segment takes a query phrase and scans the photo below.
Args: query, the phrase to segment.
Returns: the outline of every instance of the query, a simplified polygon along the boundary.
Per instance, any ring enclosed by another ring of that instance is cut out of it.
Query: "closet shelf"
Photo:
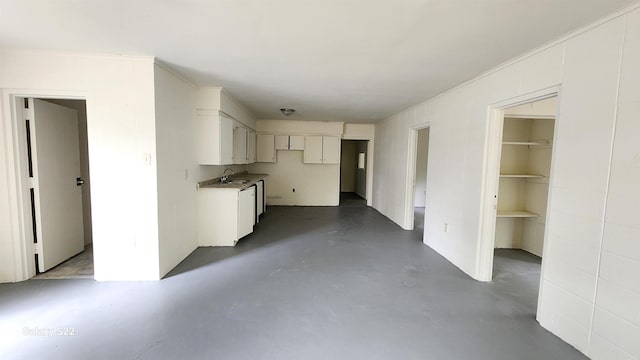
[[[534,146],[549,145],[550,144],[548,140],[541,140],[537,141],[503,141],[502,144],[505,145],[515,145],[530,146]]]
[[[500,174],[500,177],[503,178],[543,178],[546,176],[534,174]]]
[[[498,211],[497,213],[497,217],[500,218],[534,218],[539,217],[539,215],[525,211]]]

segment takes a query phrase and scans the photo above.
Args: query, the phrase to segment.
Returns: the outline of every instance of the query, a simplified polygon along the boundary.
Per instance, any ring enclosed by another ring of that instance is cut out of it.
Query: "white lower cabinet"
[[[255,222],[256,210],[256,187],[252,186],[244,190],[215,188],[207,188],[198,190],[198,241],[200,246],[234,246],[239,239],[251,233]]]

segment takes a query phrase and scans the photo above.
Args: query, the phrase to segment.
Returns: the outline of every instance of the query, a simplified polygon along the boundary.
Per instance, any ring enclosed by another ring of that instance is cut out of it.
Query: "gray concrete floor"
[[[84,251],[67,260],[46,272],[37,275],[35,279],[76,279],[81,278],[90,279],[94,279],[93,254],[93,248],[91,244],[85,247]]]
[[[358,199],[345,199],[340,207],[270,207],[253,234],[241,240],[236,248],[199,248],[162,281],[134,283],[98,283],[92,280],[33,280],[21,283],[0,285],[0,358],[100,359],[454,359],[584,359],[581,354],[539,326],[535,319],[535,297],[537,293],[536,262],[518,261],[521,254],[511,254],[503,261],[496,259],[496,280],[492,283],[475,282],[421,242],[421,229],[406,232]],[[53,336],[36,336],[36,328],[43,332],[53,329]]]

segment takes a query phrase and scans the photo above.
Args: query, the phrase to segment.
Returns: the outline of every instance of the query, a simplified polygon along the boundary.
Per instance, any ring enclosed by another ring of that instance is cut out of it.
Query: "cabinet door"
[[[238,234],[237,238],[239,239],[253,232],[253,228],[255,221],[255,187],[251,187],[239,192],[238,201]]]
[[[256,151],[257,153],[256,145],[257,147],[256,140],[257,142],[256,134],[254,131],[250,130],[248,131],[247,140],[248,144],[247,145],[247,153],[248,151],[247,158],[247,163],[251,164],[256,162]]]
[[[264,213],[264,202],[265,184],[264,180],[263,180],[256,183],[257,187],[257,214],[258,216]],[[255,222],[259,222],[259,218],[255,220],[257,221]]]
[[[292,135],[290,136],[289,137],[289,150],[304,150],[304,138],[306,137],[299,135]]]
[[[233,119],[222,115],[221,114],[219,118],[220,122],[219,127],[220,131],[218,135],[218,138],[213,140],[219,142],[220,146],[220,165],[228,165],[233,163],[233,155],[234,147],[233,149],[234,128],[233,130],[234,123]]]
[[[322,136],[322,159],[324,164],[338,164],[340,156],[340,142],[338,137],[332,136]]]
[[[287,135],[275,135],[275,149],[278,150],[288,150],[289,148],[289,136]]]
[[[247,164],[247,129],[238,125],[233,131],[233,164]]]
[[[257,137],[257,162],[276,162],[275,141],[274,135],[268,134],[258,134]]]
[[[322,162],[322,154],[323,136],[305,136],[305,139],[303,161],[304,163],[321,164]]]

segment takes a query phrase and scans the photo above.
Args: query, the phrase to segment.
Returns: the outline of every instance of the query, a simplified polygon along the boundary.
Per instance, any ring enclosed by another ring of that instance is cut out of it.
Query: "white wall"
[[[154,70],[155,88],[156,134],[158,181],[158,197],[159,275],[163,276],[194,250],[197,246],[197,213],[195,184],[198,180],[200,171],[197,161],[195,142],[195,99],[196,91],[195,87],[156,63]]]
[[[429,123],[431,127],[427,196],[430,206],[426,209],[424,241],[471,276],[478,276],[480,214],[489,105],[552,86],[561,85],[560,104],[552,178],[538,318],[542,325],[594,359],[640,358],[640,276],[639,237],[640,171],[639,165],[640,111],[638,100],[640,76],[640,10],[634,10],[605,20],[586,30],[569,35],[552,45],[533,52],[431,100],[404,111],[376,125],[376,143],[374,178],[374,207],[400,225],[405,222],[404,206],[406,185],[409,128]],[[449,223],[449,231],[444,233],[444,222]]]
[[[20,225],[22,216],[24,223],[31,222],[19,208],[24,194],[20,180],[26,178],[26,173],[14,160],[15,156],[26,156],[18,141],[22,127],[12,123],[10,95],[20,95],[42,97],[50,95],[60,98],[86,97],[87,110],[91,188],[95,274],[96,280],[149,280],[158,278],[158,233],[156,170],[153,59],[115,56],[91,56],[68,54],[22,52],[0,52],[0,87],[2,91],[2,123],[3,155],[0,161],[0,281],[20,281],[33,274],[33,260],[28,256],[29,261],[23,264],[21,260],[28,249],[19,248],[20,238],[30,236]],[[151,163],[145,166],[143,154],[151,154]]]
[[[414,207],[425,207],[426,195],[427,166],[428,158],[429,134],[429,127],[418,131],[417,141],[416,170],[415,174],[416,180],[414,188]]]
[[[267,204],[272,205],[325,206],[335,206],[339,205],[340,179],[340,164],[303,164],[303,151],[278,150],[276,155],[277,163],[257,163],[248,165],[249,172],[268,174],[266,190]],[[345,123],[338,122],[297,121],[281,120],[258,120],[256,126],[259,133],[298,135],[328,135],[341,137]]]

